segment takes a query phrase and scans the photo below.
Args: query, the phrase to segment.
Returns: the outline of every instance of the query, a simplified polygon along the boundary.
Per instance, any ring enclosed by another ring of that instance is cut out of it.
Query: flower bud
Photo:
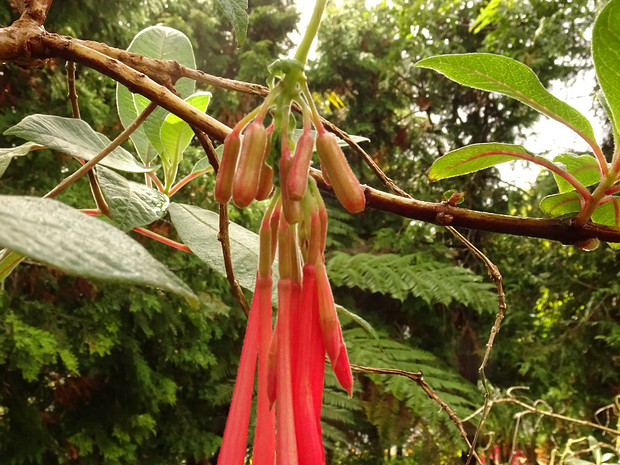
[[[321,160],[322,166],[330,181],[338,199],[347,210],[352,213],[357,213],[363,211],[365,207],[365,198],[364,193],[358,180],[352,171],[342,151],[333,135],[324,131],[319,133],[316,142],[317,151]]]
[[[216,180],[214,192],[216,201],[223,204],[228,202],[231,198],[233,181],[240,149],[240,135],[238,131],[233,130],[225,139],[223,153]]]
[[[304,131],[297,143],[294,156],[290,165],[287,177],[287,189],[288,197],[293,200],[302,200],[307,187],[308,173],[314,146],[314,139],[309,130]]]
[[[268,198],[273,188],[273,169],[268,164],[264,163],[263,164],[260,172],[258,189],[256,195],[256,200],[264,200]]]
[[[281,189],[282,203],[282,208],[286,221],[290,224],[298,223],[302,219],[301,202],[298,200],[291,199],[288,194],[287,180],[290,172],[293,161],[289,151],[286,150],[282,152],[280,162]]]
[[[246,207],[256,196],[258,189],[260,173],[264,155],[267,139],[266,129],[261,122],[255,120],[248,127],[244,133],[244,139],[241,148],[238,165],[233,180],[232,195],[235,205],[241,208]]]

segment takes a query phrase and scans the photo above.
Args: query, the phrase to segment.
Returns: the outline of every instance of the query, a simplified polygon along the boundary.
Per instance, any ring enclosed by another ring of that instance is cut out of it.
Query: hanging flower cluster
[[[256,429],[252,458],[252,465],[292,465],[313,465],[325,463],[320,416],[322,400],[325,353],[340,384],[351,395],[353,383],[349,362],[324,262],[324,252],[327,223],[325,205],[314,180],[307,175],[315,145],[324,176],[345,208],[354,214],[365,208],[364,193],[335,138],[324,129],[307,86],[302,64],[293,60],[275,62],[270,69],[274,77],[269,94],[262,104],[237,124],[225,141],[221,164],[215,187],[215,199],[224,204],[231,199],[239,207],[245,207],[255,199],[262,200],[273,195],[260,227],[260,251],[256,287],[249,316],[234,392],[217,465],[242,465],[245,461],[247,436],[257,357],[258,365]],[[275,328],[272,328],[272,267],[277,253],[278,259],[278,311]],[[293,140],[295,120],[291,112],[293,101],[301,107],[303,132],[295,144]],[[269,116],[272,122],[267,128],[264,121]]]

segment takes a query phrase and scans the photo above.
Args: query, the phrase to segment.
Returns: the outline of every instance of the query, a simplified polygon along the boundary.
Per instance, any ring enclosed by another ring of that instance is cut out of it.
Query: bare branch
[[[458,416],[435,392],[425,381],[421,372],[415,373],[397,369],[381,368],[368,367],[352,364],[351,365],[352,370],[364,373],[394,375],[403,376],[408,378],[418,384],[423,391],[427,394],[429,398],[438,404],[448,415],[451,420],[456,426],[461,436],[471,450],[472,446],[463,427],[462,421],[458,417]],[[476,453],[474,451],[474,455],[480,464],[482,463]]]
[[[490,278],[494,281],[498,298],[498,312],[493,326],[491,330],[482,362],[479,368],[479,373],[485,394],[484,399],[484,404],[482,410],[482,415],[478,424],[467,458],[466,464],[470,463],[472,457],[475,452],[475,447],[484,423],[490,411],[492,405],[491,396],[488,388],[485,370],[495,337],[499,331],[501,323],[504,317],[506,308],[505,295],[503,290],[501,273],[495,264],[482,252],[478,249],[464,236],[451,226],[445,227],[458,239],[478,258],[485,264]]]
[[[533,218],[527,217],[518,217],[482,212],[460,208],[443,202],[439,203],[427,202],[395,195],[364,186],[367,206],[382,211],[396,214],[405,217],[443,226],[463,227],[469,229],[493,232],[505,234],[553,240],[566,244],[571,244],[591,238],[597,238],[603,241],[612,242],[620,242],[620,229],[592,223],[588,223],[578,228],[571,219],[567,220]],[[312,169],[311,173],[321,190],[328,193],[333,193],[331,187],[327,184],[318,170]]]

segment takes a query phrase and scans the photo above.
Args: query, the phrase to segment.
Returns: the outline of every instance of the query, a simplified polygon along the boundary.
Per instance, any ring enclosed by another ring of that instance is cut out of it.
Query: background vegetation
[[[246,321],[225,280],[193,256],[144,239],[144,245],[201,296],[200,308],[190,311],[179,297],[149,289],[106,284],[66,275],[34,262],[23,263],[2,285],[0,292],[0,456],[6,464],[215,464]],[[501,182],[495,169],[429,186],[427,170],[435,157],[468,143],[519,140],[537,119],[535,112],[512,100],[457,85],[412,65],[424,57],[441,53],[490,52],[509,56],[530,65],[546,86],[557,78],[568,83],[581,70],[592,67],[587,32],[604,1],[584,0],[469,1],[449,0],[394,0],[366,9],[363,2],[347,0],[332,4],[320,31],[318,52],[307,75],[324,116],[349,132],[370,138],[365,148],[396,183],[417,198],[438,201],[449,187],[465,192],[465,206],[493,212],[537,214],[528,207],[554,188],[550,176],[540,176],[534,189],[527,192]],[[483,264],[441,228],[374,211],[352,216],[345,213],[331,201],[327,267],[338,302],[370,322],[378,333],[378,340],[343,315],[345,336],[353,363],[423,372],[430,385],[464,418],[482,405],[483,393],[478,384],[478,366],[498,304]],[[470,231],[468,238],[495,262],[503,274],[508,310],[487,371],[496,399],[506,398],[509,387],[526,385],[525,401],[541,400],[550,411],[589,420],[620,393],[620,341],[618,295],[618,258],[608,247],[587,253],[546,241]],[[140,29],[158,23],[179,29],[192,40],[198,68],[215,75],[263,84],[267,64],[290,49],[289,35],[299,18],[291,1],[251,0],[248,40],[239,48],[228,24],[212,1],[54,1],[46,29],[125,48]],[[457,463],[465,447],[454,425],[416,385],[404,378],[357,374],[355,396],[349,402],[328,377],[324,413],[326,444],[331,464],[377,463],[389,454],[402,463]],[[583,426],[531,415],[515,420],[520,408],[507,402],[494,405],[479,450],[493,463],[507,463],[513,442],[531,461],[565,449],[567,441],[591,434],[608,443],[613,440]],[[0,65],[0,129],[4,130],[36,111],[70,117],[63,62],[55,59],[42,69],[23,69],[11,64]],[[43,195],[78,164],[58,152],[40,151],[14,160],[0,180],[0,194]],[[83,118],[95,128],[113,136],[122,130],[114,108],[114,82],[91,70],[78,68],[78,91]],[[254,97],[209,88],[214,93],[208,113],[230,125],[255,104]],[[215,210],[209,173],[181,195],[184,202]],[[264,205],[231,212],[233,220],[256,231]],[[83,209],[91,194],[84,179],[59,198]],[[8,25],[18,16],[12,5],[0,4],[0,25]],[[361,162],[349,157],[364,183],[378,184]],[[152,230],[174,237],[174,230],[165,218],[151,225]],[[186,172],[201,156],[196,146],[186,156]],[[472,417],[465,427],[472,434],[479,417]],[[2,136],[1,147],[18,141]],[[493,447],[499,447],[500,458],[494,462]],[[615,422],[618,410],[605,410]]]

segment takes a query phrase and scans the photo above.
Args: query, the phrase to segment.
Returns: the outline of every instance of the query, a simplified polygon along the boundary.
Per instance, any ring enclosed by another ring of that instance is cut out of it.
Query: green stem
[[[307,27],[303,38],[295,54],[294,58],[304,64],[307,62],[308,53],[313,41],[317,34],[321,20],[327,1],[328,0],[316,0],[315,6],[309,23]]]
[[[575,225],[579,227],[583,226],[591,217],[595,209],[600,205],[601,201],[606,194],[607,189],[608,189],[614,185],[618,177],[618,173],[611,170],[597,187],[591,195],[591,199],[586,199],[585,207],[579,212],[575,218]]]

